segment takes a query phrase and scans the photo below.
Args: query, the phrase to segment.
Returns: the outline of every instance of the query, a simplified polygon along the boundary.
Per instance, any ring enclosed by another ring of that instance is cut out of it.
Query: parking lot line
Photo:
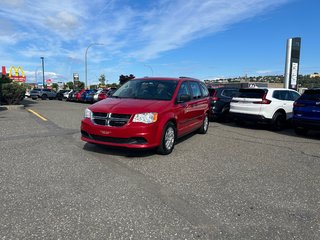
[[[35,115],[44,121],[48,121],[48,120],[36,112],[30,109],[27,109],[27,111],[28,111]]]

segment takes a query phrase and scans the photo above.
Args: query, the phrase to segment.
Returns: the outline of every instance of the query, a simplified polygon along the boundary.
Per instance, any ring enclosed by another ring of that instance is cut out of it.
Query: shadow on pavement
[[[148,157],[154,155],[156,155],[156,149],[132,149],[103,145],[87,143],[86,142],[83,148],[86,151],[112,155],[122,156],[130,158],[137,157]],[[194,132],[180,138],[176,141],[175,145],[177,145],[187,140],[196,134],[198,133]]]
[[[227,127],[246,129],[261,131],[269,131],[279,135],[283,135],[293,137],[295,137],[299,139],[305,139],[320,140],[320,131],[313,130],[309,130],[307,135],[297,135],[294,130],[290,122],[288,122],[283,130],[279,131],[272,131],[268,125],[258,124],[251,122],[246,122],[242,124],[237,124],[234,122],[219,122],[219,124],[229,126]]]
[[[37,100],[34,100],[26,98],[22,100],[21,103],[23,105],[26,107],[28,107],[35,104],[38,104]]]
[[[111,155],[122,156],[130,158],[137,157],[146,157],[154,155],[156,153],[154,149],[142,149],[144,150],[138,149],[130,149],[118,147],[114,147],[110,146],[96,144],[86,143],[83,148],[83,149],[87,151],[92,152]]]

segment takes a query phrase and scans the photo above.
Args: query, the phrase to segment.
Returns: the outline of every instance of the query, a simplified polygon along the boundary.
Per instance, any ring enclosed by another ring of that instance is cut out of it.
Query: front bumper
[[[87,142],[105,145],[121,147],[132,148],[141,148],[139,149],[152,148],[156,147],[161,144],[157,135],[158,128],[156,123],[150,124],[134,123],[130,122],[124,126],[120,127],[113,127],[94,124],[89,118],[84,118],[81,123],[81,139]]]

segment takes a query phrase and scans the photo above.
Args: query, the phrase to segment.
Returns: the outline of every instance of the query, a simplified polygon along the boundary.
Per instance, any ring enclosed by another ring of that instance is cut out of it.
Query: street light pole
[[[86,48],[85,57],[85,88],[89,87],[88,86],[87,79],[87,53],[89,48],[94,45],[103,45],[105,44],[97,43],[92,43]]]
[[[151,70],[152,75],[153,77],[154,71],[153,73],[153,68],[149,65],[145,64],[143,65],[147,67]]]
[[[42,66],[43,80],[43,88],[45,88],[45,83],[44,70],[44,57],[40,57],[40,58],[42,61]]]

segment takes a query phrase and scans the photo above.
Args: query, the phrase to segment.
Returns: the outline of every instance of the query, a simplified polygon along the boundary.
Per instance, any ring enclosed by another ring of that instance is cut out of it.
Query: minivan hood
[[[151,112],[160,112],[165,110],[171,101],[148,100],[136,99],[129,99],[124,98],[120,99],[114,98],[108,98],[106,99],[98,102],[90,106],[89,109],[94,112],[114,113],[121,114],[133,114]]]

